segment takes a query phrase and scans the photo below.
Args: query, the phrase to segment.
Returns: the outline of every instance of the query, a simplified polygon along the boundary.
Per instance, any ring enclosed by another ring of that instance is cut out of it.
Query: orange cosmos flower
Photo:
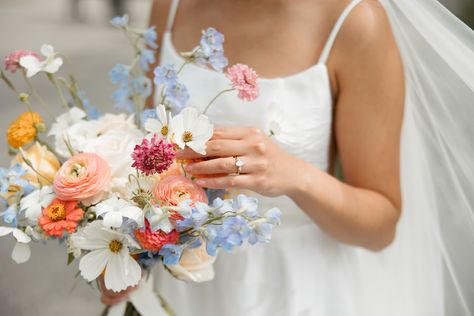
[[[40,217],[38,222],[40,226],[44,231],[46,235],[50,236],[59,237],[63,236],[63,231],[66,230],[70,234],[74,232],[77,226],[77,222],[83,218],[84,212],[82,209],[77,207],[77,201],[63,201],[55,198],[48,207],[43,209],[43,215]]]

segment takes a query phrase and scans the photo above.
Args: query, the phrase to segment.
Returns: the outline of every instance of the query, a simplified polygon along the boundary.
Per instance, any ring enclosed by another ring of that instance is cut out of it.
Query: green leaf
[[[68,253],[67,264],[68,265],[69,265],[73,262],[75,258],[73,254],[74,253]]]

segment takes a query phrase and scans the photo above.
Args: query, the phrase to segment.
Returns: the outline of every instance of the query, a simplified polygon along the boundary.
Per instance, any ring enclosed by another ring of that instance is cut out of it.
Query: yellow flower
[[[25,112],[20,115],[9,127],[7,131],[7,140],[10,145],[14,148],[18,148],[24,146],[28,144],[35,139],[37,131],[37,125],[42,124],[42,119],[39,113],[33,112]]]
[[[30,161],[33,166],[43,177],[40,176],[27,165],[23,160],[22,156],[19,154],[16,156],[12,163],[20,163],[27,172],[23,177],[31,182],[32,184],[37,185],[40,183],[43,185],[50,185],[53,181],[55,175],[61,166],[59,161],[55,155],[51,152],[44,146],[36,142],[36,143],[24,151],[25,158]]]

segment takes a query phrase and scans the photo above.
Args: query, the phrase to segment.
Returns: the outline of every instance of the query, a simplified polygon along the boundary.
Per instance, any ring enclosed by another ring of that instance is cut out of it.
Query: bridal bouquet
[[[153,27],[143,31],[129,27],[127,16],[112,19],[112,24],[124,32],[135,52],[131,64],[118,64],[110,71],[111,81],[119,87],[112,96],[116,107],[125,112],[120,114],[101,113],[91,104],[73,76],[62,77],[58,73],[65,59],[49,45],[42,45],[40,54],[24,50],[11,53],[5,58],[5,71],[0,72],[1,78],[27,108],[7,129],[7,140],[14,158],[9,168],[0,168],[0,200],[4,205],[3,218],[4,226],[0,227],[0,237],[10,234],[17,240],[11,257],[19,264],[30,258],[29,242],[56,240],[67,247],[68,263],[78,259],[80,273],[89,283],[103,275],[106,288],[117,292],[139,284],[155,264],[162,263],[172,275],[186,281],[201,282],[213,279],[214,271],[212,265],[220,249],[228,251],[247,243],[269,242],[274,226],[279,224],[280,211],[274,207],[262,215],[258,210],[258,202],[255,198],[243,195],[228,197],[226,192],[202,189],[184,171],[185,161],[175,159],[176,151],[188,148],[205,155],[206,143],[213,135],[213,125],[204,114],[220,94],[235,90],[243,101],[258,98],[257,74],[250,68],[239,64],[228,68],[229,89],[218,92],[201,114],[196,108],[186,106],[189,96],[187,89],[179,80],[180,71],[191,62],[221,72],[228,65],[223,50],[224,36],[211,27],[203,32],[199,45],[193,51],[182,54],[185,62],[177,68],[173,65],[158,66],[153,71],[153,81],[146,76],[155,60],[156,41],[157,35]],[[65,112],[58,116],[52,115],[46,103],[35,89],[31,78],[44,75],[56,90]],[[146,289],[132,292],[131,301],[140,313],[159,315],[158,309],[139,305],[140,298],[133,300],[133,295],[152,300]],[[7,77],[7,72],[21,74],[25,80],[26,91],[18,90]],[[145,107],[145,102],[153,90],[158,94],[159,104],[150,110]],[[34,106],[41,106],[52,122],[49,128]],[[173,314],[168,306],[154,295],[160,309],[162,304],[168,314]]]

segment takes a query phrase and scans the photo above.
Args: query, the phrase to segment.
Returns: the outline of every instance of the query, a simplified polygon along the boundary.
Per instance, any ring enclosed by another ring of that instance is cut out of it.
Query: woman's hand
[[[103,273],[98,279],[98,285],[102,295],[101,296],[101,300],[103,304],[108,305],[115,305],[127,299],[130,292],[134,290],[137,286],[127,288],[127,289],[119,292],[115,292],[106,288],[105,286]]]
[[[292,189],[291,172],[292,168],[288,168],[296,159],[288,154],[280,148],[267,136],[259,129],[248,127],[224,127],[215,129],[211,140],[207,144],[205,157],[187,149],[179,152],[176,158],[191,161],[185,168],[186,172],[198,178],[197,184],[207,188],[221,189],[230,188],[237,188],[248,189],[266,196],[277,196],[287,194]],[[238,170],[235,156],[244,163],[239,174],[235,174]]]

